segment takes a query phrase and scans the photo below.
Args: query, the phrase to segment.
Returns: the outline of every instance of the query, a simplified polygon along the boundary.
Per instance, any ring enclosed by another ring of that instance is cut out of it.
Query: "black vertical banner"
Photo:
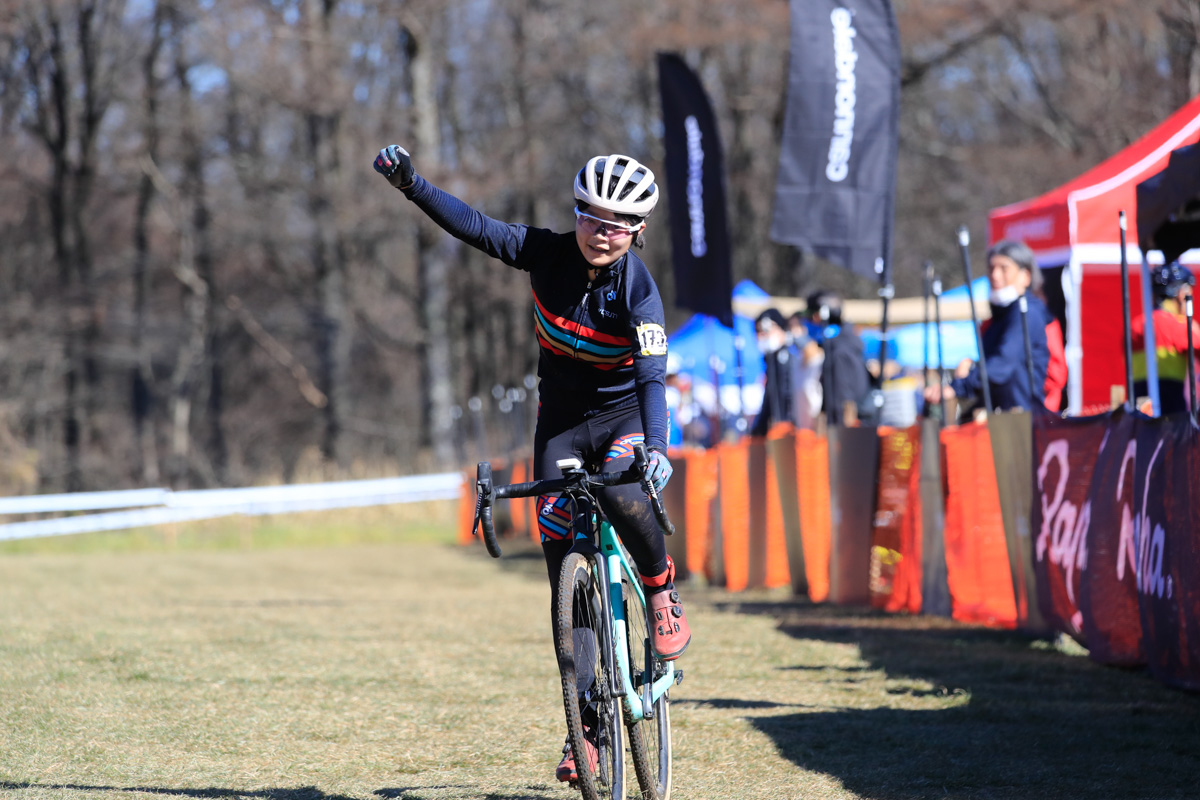
[[[878,278],[874,268],[877,257],[890,266],[896,175],[899,98],[900,47],[894,15],[889,0],[791,0],[791,42],[788,95],[771,232],[772,240],[810,250],[857,273]]]
[[[677,306],[713,316],[729,327],[733,325],[731,263],[726,206],[723,155],[712,107],[698,78],[678,55],[662,52],[658,56],[659,82],[664,122],[665,166]]]

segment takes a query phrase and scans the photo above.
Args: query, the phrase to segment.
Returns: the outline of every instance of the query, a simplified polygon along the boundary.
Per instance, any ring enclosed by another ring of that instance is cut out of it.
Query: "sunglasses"
[[[590,235],[601,235],[611,239],[618,239],[628,235],[632,235],[640,229],[641,224],[631,226],[609,220],[605,220],[575,209],[575,214],[578,224]]]

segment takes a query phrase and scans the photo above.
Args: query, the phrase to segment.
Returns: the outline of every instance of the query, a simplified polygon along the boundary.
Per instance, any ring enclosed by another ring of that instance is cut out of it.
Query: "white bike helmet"
[[[574,194],[577,199],[591,205],[618,214],[644,218],[650,214],[659,199],[659,193],[653,172],[649,168],[630,157],[616,154],[593,157],[577,175],[574,185]]]

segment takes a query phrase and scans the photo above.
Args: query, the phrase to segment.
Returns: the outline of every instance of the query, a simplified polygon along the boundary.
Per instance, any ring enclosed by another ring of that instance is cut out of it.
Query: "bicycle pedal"
[[[684,673],[682,669],[675,669],[674,685],[681,685],[684,675]]]

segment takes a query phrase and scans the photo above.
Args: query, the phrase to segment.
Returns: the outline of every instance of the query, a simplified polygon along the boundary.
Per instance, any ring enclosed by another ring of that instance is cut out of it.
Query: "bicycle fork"
[[[592,539],[578,540],[572,549],[586,553],[590,556],[600,597],[602,618],[610,623],[600,625],[600,640],[601,660],[607,676],[608,690],[613,698],[620,698],[635,720],[654,719],[654,702],[683,674],[675,669],[673,662],[668,662],[663,675],[655,680],[655,661],[648,638],[649,630],[635,632],[642,637],[646,655],[641,694],[632,684],[633,665],[629,663],[628,634],[621,580],[623,572],[630,577],[631,585],[636,585],[636,577],[625,564],[611,528],[604,530],[605,521],[597,536],[600,546]],[[595,523],[590,502],[575,500],[572,530],[589,530]],[[644,602],[644,598],[640,597],[633,602]],[[630,696],[637,697],[640,702],[634,702]]]
[[[614,625],[605,624],[600,626],[602,641],[602,658],[609,684],[609,689],[613,697],[623,698],[627,695],[621,668],[617,661]],[[609,578],[610,566],[603,553],[597,552],[594,557],[593,562],[596,573],[596,578],[600,591],[603,620],[615,622],[612,592],[612,584]],[[616,591],[620,590],[619,579]]]
[[[614,610],[607,558],[596,545],[594,540],[590,538],[586,540],[577,540],[572,549],[587,553],[590,557],[600,599],[603,624],[599,625],[601,662],[608,680],[608,689],[612,697],[624,698],[627,694],[615,653],[614,634],[612,623]],[[574,497],[572,530],[591,530],[594,523],[594,510],[590,502]]]

